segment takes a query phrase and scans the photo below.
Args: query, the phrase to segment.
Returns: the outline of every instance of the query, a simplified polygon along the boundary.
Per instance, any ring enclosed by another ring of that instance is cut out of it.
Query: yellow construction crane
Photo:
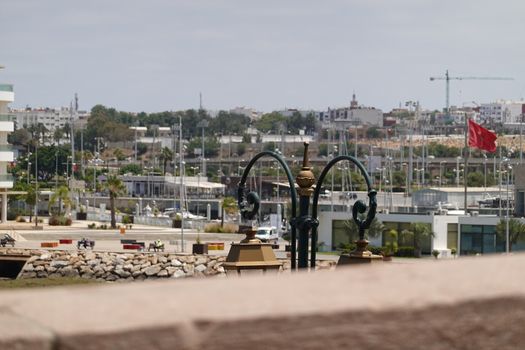
[[[443,76],[437,77],[430,77],[430,81],[439,80],[445,80],[446,82],[446,111],[447,117],[449,114],[449,110],[450,106],[449,104],[450,80],[514,80],[513,78],[503,77],[451,77],[450,78],[449,73],[447,69],[444,78]]]

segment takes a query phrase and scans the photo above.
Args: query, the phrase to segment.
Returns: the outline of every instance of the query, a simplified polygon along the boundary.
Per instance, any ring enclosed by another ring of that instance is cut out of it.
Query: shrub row
[[[204,228],[204,232],[209,233],[234,233],[238,232],[238,225],[227,223],[222,226],[221,225],[220,223],[207,223]]]
[[[408,246],[402,246],[397,249],[397,251],[393,256],[402,257],[414,257],[414,247]],[[342,254],[346,254],[356,249],[356,245],[353,243],[347,243],[343,244],[340,244],[338,249]],[[384,252],[388,250],[385,246],[381,247],[369,245],[367,249],[376,255],[385,255]]]
[[[52,226],[69,226],[73,223],[72,222],[71,218],[66,217],[62,216],[56,216],[54,215],[50,217],[48,223]]]

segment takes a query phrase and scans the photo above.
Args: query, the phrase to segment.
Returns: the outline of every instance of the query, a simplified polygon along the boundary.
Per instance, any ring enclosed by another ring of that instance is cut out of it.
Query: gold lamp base
[[[342,254],[339,259],[337,265],[367,264],[377,263],[383,261],[383,257],[380,255],[374,255],[373,253],[366,249],[369,242],[363,239],[356,242],[357,248],[348,254]]]
[[[246,238],[239,243],[232,244],[226,260],[222,266],[227,270],[236,270],[239,274],[241,270],[252,269],[261,269],[265,271],[268,269],[279,269],[283,263],[277,260],[272,248],[273,245],[269,243],[261,243],[261,241],[255,237],[256,230],[250,229],[245,231],[246,233]]]

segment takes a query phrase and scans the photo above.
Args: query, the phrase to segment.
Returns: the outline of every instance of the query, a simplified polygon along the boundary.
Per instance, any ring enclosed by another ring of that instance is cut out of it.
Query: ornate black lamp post
[[[369,206],[367,213],[367,206],[361,199],[353,205],[352,216],[359,229],[359,237],[356,250],[350,253],[349,258],[359,262],[368,262],[377,257],[366,249],[368,243],[364,238],[365,231],[370,225],[375,216],[377,204],[376,199],[376,191],[372,189],[372,184],[369,176],[362,164],[356,158],[349,156],[338,156],[329,162],[322,172],[314,191],[315,178],[308,160],[308,143],[304,143],[303,167],[295,179],[299,188],[299,216],[297,216],[297,195],[291,172],[288,166],[279,154],[269,151],[265,151],[258,154],[251,160],[245,169],[238,188],[238,204],[244,219],[253,219],[259,210],[260,199],[256,192],[246,193],[245,185],[249,172],[256,161],[263,157],[268,156],[276,159],[285,171],[290,186],[292,210],[292,216],[290,220],[291,228],[291,268],[296,269],[296,255],[298,255],[298,268],[308,268],[308,258],[309,234],[311,230],[311,247],[310,266],[314,269],[316,260],[317,228],[319,223],[317,218],[318,202],[321,187],[326,175],[333,166],[341,161],[350,161],[358,167],[365,179],[368,188]],[[309,216],[309,201],[313,193],[312,214]],[[296,234],[299,229],[299,245],[297,250],[296,243]]]

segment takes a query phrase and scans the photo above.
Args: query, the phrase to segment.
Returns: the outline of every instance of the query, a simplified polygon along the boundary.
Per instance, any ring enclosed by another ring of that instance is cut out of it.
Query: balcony
[[[16,119],[14,115],[8,114],[0,114],[0,132],[13,132],[14,130],[14,120]]]
[[[0,176],[0,188],[11,188],[13,187],[14,177],[10,174],[3,174],[1,175]]]
[[[14,151],[12,146],[10,145],[0,145],[0,162],[12,162],[14,159]]]
[[[11,92],[13,92],[13,85],[11,84],[0,84],[0,91]]]
[[[9,84],[0,84],[0,103],[3,102],[13,102],[14,98],[13,85]]]

